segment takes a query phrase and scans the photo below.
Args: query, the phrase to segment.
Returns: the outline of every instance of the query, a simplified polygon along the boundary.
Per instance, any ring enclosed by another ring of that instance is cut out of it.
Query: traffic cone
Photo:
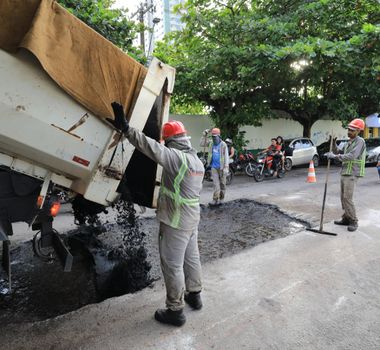
[[[316,183],[316,177],[315,173],[314,164],[313,160],[311,160],[309,165],[307,181],[309,183]]]

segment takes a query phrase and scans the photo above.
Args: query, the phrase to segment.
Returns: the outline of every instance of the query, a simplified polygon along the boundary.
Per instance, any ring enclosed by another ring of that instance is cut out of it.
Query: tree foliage
[[[380,3],[376,0],[251,0],[227,0],[221,1],[189,0],[177,9],[182,13],[186,28],[181,32],[173,32],[157,50],[157,55],[177,68],[176,91],[179,100],[185,102],[200,101],[211,107],[213,120],[230,136],[236,136],[239,126],[249,124],[258,125],[263,117],[273,115],[273,111],[279,110],[287,112],[291,118],[303,124],[305,136],[309,136],[312,124],[323,116],[344,120],[374,112],[379,108],[380,54]]]
[[[138,29],[135,23],[127,19],[126,15],[128,10],[126,9],[111,9],[110,7],[114,1],[112,0],[58,0],[58,2],[74,15],[100,34],[134,58],[143,63],[145,63],[146,59],[142,51],[139,49],[133,46],[133,41],[136,36],[136,30]]]

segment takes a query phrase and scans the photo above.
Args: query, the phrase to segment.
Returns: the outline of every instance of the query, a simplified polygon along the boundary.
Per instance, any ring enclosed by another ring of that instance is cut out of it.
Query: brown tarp
[[[38,59],[45,70],[66,92],[100,118],[107,118],[112,117],[111,102],[117,101],[123,104],[128,114],[134,103],[146,74],[146,68],[133,59],[67,11],[53,0],[0,0],[0,48],[13,53],[22,46],[33,53]]]

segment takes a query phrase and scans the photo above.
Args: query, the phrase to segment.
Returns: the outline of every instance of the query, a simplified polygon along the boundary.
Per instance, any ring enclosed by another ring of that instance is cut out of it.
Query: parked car
[[[322,164],[326,164],[327,162],[327,158],[323,155],[328,152],[329,152],[330,148],[330,141],[326,141],[317,146],[317,150],[319,155],[321,165]],[[336,146],[339,150],[343,150],[345,143],[349,140],[347,139],[340,139],[336,140]],[[332,164],[339,164],[341,163],[337,160],[332,159]]]
[[[314,144],[309,138],[303,137],[285,140],[285,157],[286,155],[285,164],[285,170],[289,171],[294,166],[308,164],[312,159],[316,168],[319,164],[319,157],[316,146]]]
[[[367,150],[366,159],[366,164],[378,164],[376,163],[380,161],[380,138],[370,138],[365,140]]]
[[[369,138],[365,139],[366,147],[366,164],[377,164],[380,160],[380,138]],[[317,147],[321,162],[328,162],[324,154],[329,151],[330,144],[328,140]],[[339,150],[343,150],[345,145],[348,140],[346,138],[341,140],[337,140],[336,143]],[[339,160],[332,160],[332,164],[340,164]]]

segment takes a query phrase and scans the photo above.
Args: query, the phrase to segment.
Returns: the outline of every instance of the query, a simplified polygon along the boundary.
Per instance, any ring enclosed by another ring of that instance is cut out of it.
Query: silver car
[[[378,147],[377,147],[368,151],[366,157],[366,164],[378,164],[376,163],[380,162],[380,146]]]
[[[304,137],[295,138],[296,139],[285,140],[285,170],[289,171],[294,166],[309,164],[312,159],[316,168],[319,164],[319,157],[316,146],[314,144],[309,138]]]

